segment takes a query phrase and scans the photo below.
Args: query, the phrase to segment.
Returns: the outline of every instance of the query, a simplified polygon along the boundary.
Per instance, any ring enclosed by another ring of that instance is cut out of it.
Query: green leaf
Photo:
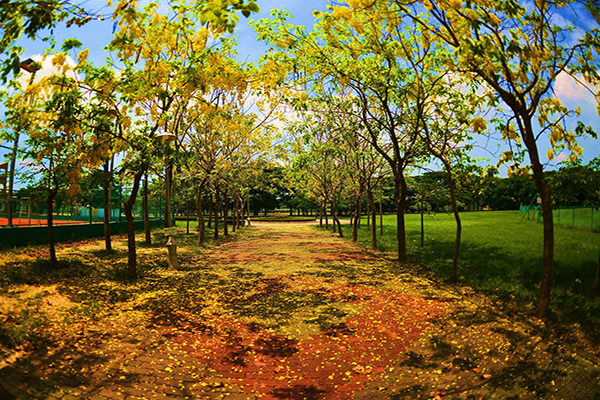
[[[77,39],[73,38],[69,38],[64,41],[62,46],[61,48],[64,52],[68,52],[70,50],[74,48],[81,48],[82,46],[82,42]]]

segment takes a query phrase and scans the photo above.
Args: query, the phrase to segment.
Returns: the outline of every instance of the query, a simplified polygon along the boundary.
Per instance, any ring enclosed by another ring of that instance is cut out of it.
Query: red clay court
[[[44,219],[32,218],[31,219],[27,218],[13,218],[13,226],[32,226],[47,225],[47,219],[43,218]],[[54,219],[53,222],[54,225],[64,225],[85,224],[89,224],[89,221],[63,220]],[[8,224],[8,219],[4,217],[0,217],[0,227],[6,227]]]

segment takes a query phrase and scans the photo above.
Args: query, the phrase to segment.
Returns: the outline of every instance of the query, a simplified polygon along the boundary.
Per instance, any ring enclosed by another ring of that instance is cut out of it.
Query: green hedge
[[[32,226],[26,227],[0,228],[0,248],[21,247],[29,245],[48,244],[48,231],[46,226]],[[55,225],[54,230],[55,242],[65,242],[104,237],[104,224],[79,224],[77,225]],[[125,234],[127,230],[126,222],[110,222],[110,234]],[[164,220],[151,220],[150,223],[151,228],[164,227]],[[144,221],[135,221],[136,232],[144,229]]]

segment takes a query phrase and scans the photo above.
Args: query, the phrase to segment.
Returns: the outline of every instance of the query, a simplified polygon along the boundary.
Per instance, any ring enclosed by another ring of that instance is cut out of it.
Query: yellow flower
[[[478,116],[473,119],[472,126],[473,131],[477,133],[484,131],[487,129],[487,124],[486,120],[482,117]]]

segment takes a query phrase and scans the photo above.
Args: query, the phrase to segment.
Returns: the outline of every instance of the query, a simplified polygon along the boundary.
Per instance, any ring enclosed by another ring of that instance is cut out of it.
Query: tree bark
[[[248,193],[247,202],[247,217],[248,225],[250,228],[251,224],[251,219],[250,202],[250,193]]]
[[[457,204],[455,189],[455,183],[450,169],[450,165],[445,161],[444,162],[446,173],[446,177],[449,188],[450,193],[453,212],[456,223],[456,233],[452,267],[451,278],[451,282],[457,282],[458,279],[457,274],[457,270],[461,238],[462,226]]]
[[[379,204],[380,224],[380,236],[383,236],[383,209],[382,204],[383,196],[383,192],[381,184],[380,185],[380,193]]]
[[[228,228],[228,215],[229,211],[228,206],[228,191],[226,187],[223,194],[223,206],[222,211],[223,209],[222,215],[223,213],[223,225],[224,223],[223,232],[224,236],[228,236],[229,235]]]
[[[234,202],[232,212],[232,231],[235,233],[238,227],[238,198],[234,191]]]
[[[535,183],[539,194],[541,198],[541,202],[543,221],[543,235],[544,239],[543,252],[542,278],[540,286],[540,293],[535,312],[536,317],[541,318],[545,318],[548,314],[550,306],[551,292],[553,277],[554,255],[554,230],[552,204],[552,197],[544,175],[543,164],[540,162],[537,145],[530,118],[523,118],[523,141],[527,148],[531,163]]]
[[[107,159],[104,164],[104,178],[103,182],[104,208],[104,225],[105,247],[106,252],[112,252],[112,247],[110,229],[110,219],[111,215],[110,204],[110,197],[109,166],[109,162]]]
[[[406,180],[401,172],[394,173],[395,183],[395,192],[396,210],[397,228],[396,232],[397,238],[397,242],[398,260],[401,262],[406,262],[407,258],[406,235],[404,214],[405,208],[407,189]]]
[[[420,229],[421,227],[420,236],[420,246],[424,248],[424,201],[423,194],[421,194],[420,203]]]
[[[134,217],[132,212],[138,192],[141,179],[145,170],[145,166],[135,174],[131,193],[125,205],[125,210],[127,225],[128,249],[128,273],[131,278],[137,278],[137,257],[136,253],[135,230]]]
[[[171,210],[171,190],[172,182],[173,170],[172,166],[169,166],[166,171],[165,191],[166,195],[165,208],[165,221],[166,227],[172,227],[173,225]]]
[[[212,228],[213,210],[213,195],[214,194],[210,193],[209,204],[208,227],[209,229]]]
[[[218,217],[220,204],[220,196],[218,188],[215,183],[215,200],[213,208],[214,220],[214,231],[213,238],[214,240],[218,240],[219,236],[218,221]]]
[[[355,210],[352,227],[353,227],[352,236],[352,241],[355,242],[357,241],[358,235],[359,222],[361,217],[361,205],[360,196],[357,196],[355,200]]]
[[[340,221],[338,219],[336,206],[334,202],[331,203],[332,220],[333,232],[336,232],[336,227],[337,225],[337,230],[340,237],[344,237]]]
[[[198,227],[199,234],[198,239],[198,244],[204,243],[205,239],[205,225],[202,206],[202,199],[204,188],[206,181],[202,180],[199,185],[198,188],[196,202],[197,209]]]
[[[371,211],[371,205],[370,201],[367,201],[367,207],[366,211],[367,219],[367,228],[370,232],[371,228],[371,217],[370,219]]]
[[[148,175],[146,172],[144,175],[143,199],[144,226],[145,234],[145,243],[150,246],[152,243],[150,228],[149,212],[148,195]]]
[[[371,219],[371,227],[370,231],[371,235],[371,245],[372,249],[376,250],[377,248],[376,220],[377,214],[375,202],[372,190],[369,187],[367,190],[367,195],[371,210],[371,215],[369,216]]]
[[[319,225],[322,229],[323,225],[323,206],[324,205],[320,204],[319,211]]]

